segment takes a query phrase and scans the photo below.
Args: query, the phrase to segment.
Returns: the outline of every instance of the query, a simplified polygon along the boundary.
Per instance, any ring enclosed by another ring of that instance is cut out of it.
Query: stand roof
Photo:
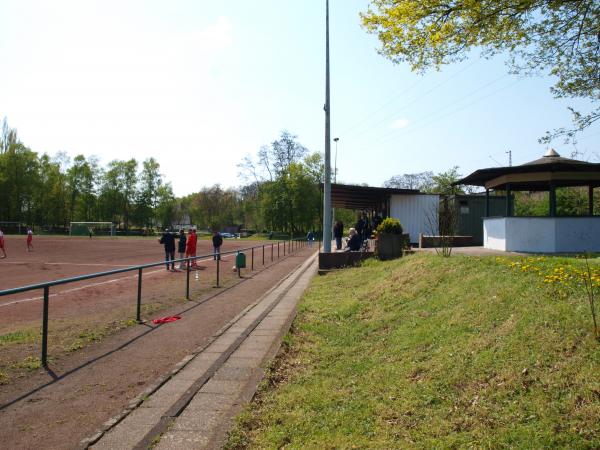
[[[389,200],[390,196],[394,194],[413,195],[420,194],[420,190],[373,187],[354,185],[335,184],[331,183],[331,199],[333,207],[344,208],[358,210],[378,210]]]

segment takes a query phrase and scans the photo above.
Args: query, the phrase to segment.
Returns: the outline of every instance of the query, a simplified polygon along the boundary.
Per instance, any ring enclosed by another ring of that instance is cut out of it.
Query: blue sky
[[[6,116],[24,143],[37,152],[97,155],[104,165],[113,159],[156,157],[178,196],[218,183],[226,187],[239,185],[237,162],[276,138],[284,128],[298,135],[299,141],[312,151],[324,151],[324,0],[264,0],[198,1],[62,1],[0,0],[0,118]],[[501,56],[488,61],[478,57],[422,75],[411,73],[406,66],[392,64],[377,53],[378,40],[361,29],[358,13],[367,9],[367,0],[331,0],[332,137],[339,137],[337,157],[338,181],[379,186],[393,175],[426,171],[443,172],[456,164],[464,175],[476,169],[508,163],[507,149],[512,151],[514,165],[538,158],[547,148],[536,141],[549,129],[570,124],[569,104],[588,111],[589,102],[553,99],[548,89],[554,81],[547,78],[520,78],[509,74]],[[578,149],[580,158],[600,161],[600,125],[582,133],[576,148],[558,141],[551,145],[565,157]]]

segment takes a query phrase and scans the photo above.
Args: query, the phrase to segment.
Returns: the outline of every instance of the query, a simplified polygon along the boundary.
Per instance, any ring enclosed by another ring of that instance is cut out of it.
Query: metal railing
[[[293,239],[238,249],[217,254],[213,252],[198,256],[151,263],[73,277],[8,289],[0,291],[0,297],[17,294],[38,289],[43,289],[42,337],[41,352],[41,365],[47,369],[48,351],[48,322],[50,287],[76,282],[135,271],[138,271],[138,277],[136,311],[136,319],[138,323],[142,322],[141,315],[143,269],[185,262],[186,268],[186,283],[185,298],[190,301],[190,273],[193,269],[191,263],[197,260],[211,257],[216,258],[216,287],[220,287],[220,256],[250,252],[250,270],[254,271],[255,261],[255,249],[262,249],[262,265],[265,266],[265,248],[271,247],[270,254],[271,264],[275,259],[275,246],[277,250],[276,260],[280,259],[281,252],[284,257],[307,246],[306,238]],[[241,271],[238,266],[237,273],[241,278]]]

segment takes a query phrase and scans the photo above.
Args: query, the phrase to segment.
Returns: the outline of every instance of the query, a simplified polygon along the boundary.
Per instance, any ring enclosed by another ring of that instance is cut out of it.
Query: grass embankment
[[[368,261],[362,268],[341,271],[316,278],[302,300],[294,328],[251,406],[240,416],[227,444],[229,448],[384,448],[508,447],[529,448],[553,447],[600,448],[600,344],[593,336],[589,304],[583,288],[575,278],[549,281],[546,275],[569,272],[569,266],[581,264],[581,260],[562,258],[534,258],[516,259],[454,256],[446,260],[426,253],[391,262]]]

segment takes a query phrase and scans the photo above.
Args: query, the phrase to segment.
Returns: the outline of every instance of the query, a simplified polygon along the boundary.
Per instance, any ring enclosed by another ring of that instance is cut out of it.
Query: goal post
[[[92,236],[96,235],[101,236],[115,236],[115,225],[111,222],[70,222],[69,231],[69,236]]]
[[[0,229],[2,229],[5,234],[21,234],[22,229],[26,229],[24,225],[23,227],[21,222],[11,221],[0,221]]]

